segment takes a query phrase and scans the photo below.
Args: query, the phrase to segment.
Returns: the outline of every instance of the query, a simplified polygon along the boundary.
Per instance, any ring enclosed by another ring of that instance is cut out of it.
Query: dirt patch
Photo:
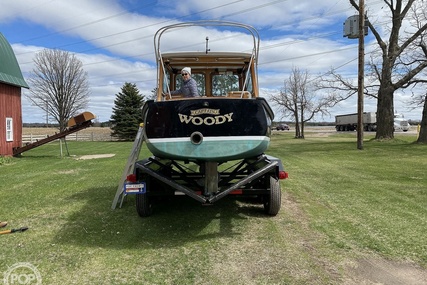
[[[60,131],[56,128],[42,128],[32,127],[34,128],[29,127],[25,127],[22,129],[23,135],[31,135],[29,134],[36,135],[54,135],[54,134],[59,132]],[[89,127],[89,128],[78,131],[77,133],[82,134],[101,134],[110,135],[111,131],[111,129],[107,127]]]
[[[116,155],[114,154],[98,154],[94,155],[85,155],[78,157],[77,157],[74,159],[81,160],[95,159],[102,158],[108,158],[113,157]]]
[[[64,174],[66,175],[70,174],[74,174],[78,172],[78,170],[74,169],[69,170],[57,171],[56,173],[60,174]]]
[[[67,135],[66,139],[69,141],[115,141],[118,139],[111,136],[111,128],[92,127],[87,128],[74,133]],[[59,133],[59,130],[55,128],[23,128],[22,132],[22,138],[23,142],[33,142],[53,135]]]
[[[317,264],[337,284],[354,285],[427,285],[427,270],[415,263],[407,261],[398,261],[388,260],[373,254],[364,256],[355,260],[347,260],[340,264],[335,264],[319,255],[316,248],[317,244],[322,237],[320,236],[296,236],[294,241],[298,243],[303,243],[306,251],[310,253],[313,264]],[[297,201],[291,195],[284,195],[282,202],[289,216],[292,216],[292,220],[298,222],[303,229],[303,232],[310,232],[308,224],[309,220],[300,207]]]
[[[398,285],[427,285],[427,271],[415,264],[407,262],[399,262],[376,258],[367,258],[358,261],[354,267],[349,269],[350,274],[355,275],[345,284],[375,284]]]
[[[308,132],[303,135],[307,138],[310,137],[329,137],[336,134],[336,132]]]

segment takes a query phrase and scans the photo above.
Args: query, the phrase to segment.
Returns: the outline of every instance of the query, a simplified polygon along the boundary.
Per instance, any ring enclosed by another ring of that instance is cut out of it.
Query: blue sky
[[[189,0],[176,1],[162,0],[158,1],[124,0],[31,0],[3,1],[0,13],[0,31],[11,44],[25,78],[33,68],[33,59],[36,53],[46,48],[58,48],[74,53],[83,63],[83,68],[87,72],[90,86],[90,102],[87,109],[96,115],[99,121],[106,121],[110,119],[115,97],[125,82],[134,82],[143,95],[150,95],[155,85],[156,76],[153,47],[153,35],[160,27],[177,22],[212,19],[242,22],[253,26],[259,31],[261,38],[259,65],[259,76],[261,95],[267,98],[281,89],[293,66],[307,71],[314,77],[324,73],[334,67],[347,78],[353,79],[357,83],[357,41],[342,37],[343,22],[355,12],[347,0],[326,0],[322,1],[300,0],[251,0],[211,1]],[[395,96],[396,110],[407,118],[417,120],[421,118],[421,109],[410,110],[409,100],[411,93],[398,91]],[[30,95],[29,90],[23,90],[23,122],[45,122],[46,116],[42,110],[32,105],[26,96]],[[208,33],[214,38],[224,35],[219,31],[198,31],[198,33],[183,33],[171,36],[170,44],[176,46],[185,46],[189,40],[203,41]],[[330,109],[331,115],[323,118],[316,118],[317,121],[334,121],[334,115],[357,112],[356,98],[352,98]],[[367,9],[371,22],[383,23],[383,1],[378,0],[367,3]],[[376,111],[376,101],[365,98],[365,111]],[[244,49],[246,43],[244,38],[233,35],[236,48]],[[365,40],[367,53],[374,48],[372,35],[368,35]],[[275,120],[282,120],[279,114]],[[217,48],[213,40],[212,48]]]

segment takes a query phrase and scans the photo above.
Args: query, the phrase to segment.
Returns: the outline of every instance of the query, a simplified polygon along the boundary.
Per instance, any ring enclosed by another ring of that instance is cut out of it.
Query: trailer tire
[[[140,217],[147,217],[151,215],[152,213],[152,204],[150,200],[151,200],[147,193],[143,193],[145,194],[140,194],[136,195],[136,209]]]
[[[271,216],[276,216],[278,213],[281,207],[281,196],[280,181],[272,176],[269,177],[270,193],[264,196],[264,209],[265,213]]]

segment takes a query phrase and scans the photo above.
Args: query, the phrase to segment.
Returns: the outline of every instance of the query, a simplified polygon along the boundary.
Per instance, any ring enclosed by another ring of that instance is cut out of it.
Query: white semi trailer
[[[358,117],[358,113],[353,113],[355,114],[351,114],[339,115],[335,116],[335,122],[336,126],[335,127],[337,131],[353,131],[357,129]],[[365,112],[364,114],[363,112],[363,117],[364,131],[375,131],[376,129],[376,113],[374,112]]]
[[[339,115],[335,116],[335,127],[337,131],[353,131],[357,129],[358,116],[357,113],[352,114]],[[363,122],[364,128],[363,126],[364,131],[376,131],[377,126],[376,123],[376,112],[364,112],[363,115]],[[402,117],[404,116],[396,113],[394,121],[394,129],[397,131],[408,131],[410,126],[407,120]]]

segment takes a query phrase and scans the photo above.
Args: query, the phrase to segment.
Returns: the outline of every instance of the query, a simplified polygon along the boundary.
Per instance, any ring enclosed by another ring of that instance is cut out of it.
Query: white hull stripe
[[[265,136],[221,136],[216,137],[203,137],[203,141],[208,142],[232,141],[270,141],[270,138]],[[187,137],[176,137],[174,138],[166,138],[146,139],[151,143],[157,143],[176,142],[189,142],[191,138]]]

